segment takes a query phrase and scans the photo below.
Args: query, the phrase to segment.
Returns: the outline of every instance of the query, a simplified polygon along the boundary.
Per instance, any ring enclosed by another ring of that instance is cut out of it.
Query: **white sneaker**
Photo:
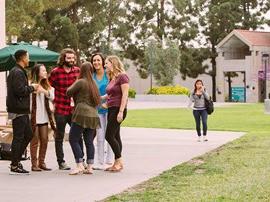
[[[94,164],[92,168],[94,170],[104,170],[105,168],[104,164],[96,163],[98,164]]]
[[[106,164],[109,165],[113,165],[114,161],[108,161],[110,160],[106,161]]]
[[[201,136],[198,136],[198,137],[197,141],[200,142],[201,142]]]
[[[208,141],[207,137],[205,136],[203,136],[203,141]]]

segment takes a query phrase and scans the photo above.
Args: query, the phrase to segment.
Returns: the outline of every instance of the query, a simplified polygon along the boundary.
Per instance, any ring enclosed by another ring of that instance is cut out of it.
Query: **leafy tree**
[[[7,1],[6,2],[6,25],[7,35],[9,36],[14,35],[21,36],[21,33],[23,29],[30,29],[34,27],[36,23],[35,18],[35,17],[39,15],[43,12],[51,8],[62,8],[67,6],[76,0],[63,0],[59,1],[51,0],[9,0]]]
[[[147,47],[145,51],[145,56],[146,64],[148,67],[148,71],[152,74],[153,74],[158,84],[163,86],[171,84],[173,84],[173,81],[178,69],[180,61],[180,52],[177,45],[171,42],[169,42],[169,46],[165,48],[164,48],[157,42],[151,41]]]
[[[263,21],[259,13],[255,14],[252,14],[252,9],[255,8],[255,5],[260,5],[260,9],[263,6],[260,4],[255,4],[253,0],[201,0],[197,1],[200,11],[200,24],[203,30],[202,32],[206,38],[207,44],[210,50],[209,58],[211,59],[212,69],[209,73],[212,78],[212,84],[213,100],[216,101],[216,62],[217,52],[216,47],[219,42],[228,34],[235,28],[243,28],[247,29],[251,28],[254,29],[260,25]]]
[[[201,74],[205,74],[207,69],[209,68],[208,65],[202,63],[208,59],[209,53],[209,49],[207,48],[185,48],[181,53],[180,66],[180,70],[182,79],[186,79],[186,77],[195,78],[196,78]]]
[[[6,31],[8,36],[15,35],[20,36],[21,29],[25,27],[31,27],[35,24],[35,20],[32,18],[41,13],[44,8],[41,0],[34,1],[34,0],[30,1],[26,1],[22,2],[21,0],[8,0],[10,1],[6,1]]]

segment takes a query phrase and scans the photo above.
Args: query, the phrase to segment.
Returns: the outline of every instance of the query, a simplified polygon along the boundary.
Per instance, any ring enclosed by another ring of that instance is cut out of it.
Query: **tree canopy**
[[[115,52],[125,58],[132,60],[142,78],[146,78],[150,73],[154,75],[160,85],[166,85],[173,81],[173,77],[178,70],[183,78],[190,77],[195,78],[201,74],[208,74],[212,77],[213,89],[213,97],[215,101],[216,83],[216,60],[217,54],[216,45],[235,28],[255,30],[265,23],[270,24],[264,17],[270,6],[270,0],[152,0],[125,0],[121,1],[107,0],[63,0],[59,1],[51,0],[8,0],[6,6],[7,36],[17,35],[21,41],[31,42],[38,40],[47,40],[51,50],[58,51],[66,47],[72,47],[80,58],[88,58],[93,51],[101,51],[108,54]],[[202,62],[207,59],[211,59],[211,67],[206,67]],[[153,52],[159,56],[155,59],[149,56]],[[155,39],[155,44],[151,44],[151,39]],[[151,70],[148,66],[154,66]]]

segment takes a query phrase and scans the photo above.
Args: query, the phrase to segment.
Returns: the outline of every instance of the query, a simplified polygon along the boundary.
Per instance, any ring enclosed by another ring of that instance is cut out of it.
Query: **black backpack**
[[[11,145],[12,144],[4,143],[0,143],[0,160],[12,160]],[[21,158],[21,160],[27,160],[31,158],[27,157],[27,148]]]
[[[205,104],[206,110],[209,115],[213,113],[214,111],[214,104],[210,96],[208,101],[206,98],[205,100]]]
[[[11,154],[11,144],[4,143],[0,143],[0,159],[3,160],[11,160],[12,155]]]

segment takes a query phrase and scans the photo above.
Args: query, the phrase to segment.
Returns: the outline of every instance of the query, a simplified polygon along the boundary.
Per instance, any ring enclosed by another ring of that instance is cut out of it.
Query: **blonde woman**
[[[108,120],[105,137],[107,141],[110,145],[113,151],[115,156],[115,160],[113,165],[104,170],[114,172],[118,172],[123,169],[123,165],[121,157],[122,148],[122,144],[120,134],[120,126],[122,122],[125,118],[127,114],[127,107],[129,84],[129,78],[125,72],[123,64],[117,56],[108,56],[105,61],[105,65],[108,73],[110,81],[106,89],[106,95],[102,96],[103,99],[107,99],[108,113]]]

